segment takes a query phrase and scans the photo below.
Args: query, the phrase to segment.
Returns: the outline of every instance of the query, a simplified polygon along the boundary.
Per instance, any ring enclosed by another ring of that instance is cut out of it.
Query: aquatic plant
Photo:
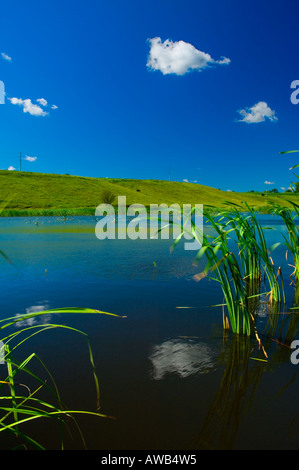
[[[207,207],[204,212],[204,216],[211,230],[205,231],[198,236],[195,225],[189,231],[203,243],[194,260],[196,266],[204,256],[207,261],[203,271],[194,276],[195,280],[199,281],[207,276],[219,283],[224,297],[224,303],[220,305],[223,309],[223,327],[226,331],[231,327],[232,333],[250,335],[253,331],[258,339],[255,326],[254,311],[251,301],[260,295],[261,280],[263,276],[267,278],[268,299],[269,303],[284,301],[284,288],[280,266],[276,274],[274,264],[270,254],[271,249],[267,246],[263,230],[253,210],[247,205],[247,214],[242,213],[240,206],[229,204],[227,209],[214,214]],[[184,226],[180,235],[176,240],[173,246],[182,238],[184,231]]]
[[[88,415],[100,418],[108,418],[110,417],[100,412],[100,389],[90,341],[87,334],[77,329],[63,324],[45,323],[34,325],[32,320],[42,316],[72,313],[85,314],[99,314],[119,316],[94,309],[70,308],[62,308],[42,311],[8,318],[0,320],[2,355],[3,360],[7,367],[7,376],[0,381],[0,388],[2,392],[0,399],[0,432],[7,432],[12,434],[16,439],[18,447],[45,449],[44,444],[31,436],[27,433],[25,425],[36,420],[49,419],[58,423],[61,437],[60,448],[65,449],[65,432],[70,432],[70,421],[74,424],[84,447],[86,448],[84,436],[76,419],[76,415]],[[34,352],[19,362],[16,358],[16,353],[26,341],[45,331],[59,328],[83,335],[87,342],[89,355],[89,360],[95,384],[96,400],[94,410],[71,410],[66,407],[60,396],[58,388],[51,373],[38,355]],[[51,384],[46,380],[41,378],[33,372],[32,368],[34,361],[38,362],[46,372]],[[31,325],[10,332],[12,326],[24,321]],[[33,390],[24,383],[24,374],[35,383]],[[49,392],[54,400],[46,401],[41,394],[42,389]],[[18,389],[26,390],[26,394],[17,394]],[[17,382],[18,375],[22,376],[22,384]],[[8,334],[4,336],[7,328]]]
[[[272,213],[278,215],[282,219],[287,230],[287,235],[282,234],[287,251],[286,254],[286,258],[288,261],[288,253],[290,252],[292,259],[293,264],[289,265],[294,268],[294,270],[290,277],[291,278],[296,290],[299,288],[299,230],[296,221],[299,215],[299,207],[296,203],[292,203],[294,210],[292,211],[287,208],[282,208],[278,206],[273,206]]]
[[[288,200],[288,202],[291,206],[291,208],[287,207],[282,207],[275,204],[272,205],[272,212],[277,215],[281,217],[287,229],[288,233],[288,237],[283,235],[285,245],[290,253],[293,259],[293,266],[294,270],[291,276],[296,280],[294,280],[295,290],[295,302],[297,307],[299,303],[299,232],[298,227],[296,223],[296,219],[299,215],[299,205],[292,201]],[[293,192],[297,192],[299,183],[294,183],[293,181],[291,188]],[[281,154],[287,154],[299,152],[299,150],[293,150],[289,151],[278,152]],[[298,164],[291,167],[290,170],[292,170],[299,167],[299,164]],[[299,179],[299,176],[295,174],[296,178]]]
[[[210,274],[210,278],[216,280],[220,285],[224,296],[223,313],[223,328],[228,330],[229,326],[228,319],[233,332],[239,334],[242,330],[244,334],[249,335],[251,331],[250,324],[250,315],[246,303],[246,291],[240,264],[230,245],[230,230],[226,228],[226,222],[222,222],[220,218],[205,214],[206,219],[209,221],[215,233],[210,235],[203,234],[203,242],[202,247],[197,254],[193,264],[197,264],[204,255],[208,261],[203,271],[195,276],[195,280],[199,281]],[[226,306],[228,317],[225,314],[224,307]]]
[[[269,247],[268,248],[264,232],[266,230],[273,230],[269,227],[263,227],[256,216],[255,211],[246,204],[248,210],[250,222],[252,229],[247,231],[249,237],[245,237],[244,245],[247,253],[247,256],[250,260],[254,258],[253,262],[247,266],[246,275],[250,277],[257,274],[253,269],[258,262],[261,276],[263,275],[267,278],[269,290],[268,293],[270,303],[285,302],[284,286],[281,267],[276,268],[271,255],[279,244],[277,243]]]
[[[217,361],[224,365],[224,371],[219,388],[209,407],[205,418],[202,424],[200,431],[188,445],[188,449],[209,450],[215,449],[226,450],[233,449],[239,429],[253,403],[266,366],[265,361],[262,357],[252,357],[253,347],[252,343],[249,337],[233,336],[229,341],[225,341],[223,345],[223,349]]]
[[[248,415],[252,412],[260,385],[264,377],[264,372],[272,369],[274,365],[281,364],[289,361],[291,347],[290,346],[297,334],[299,316],[280,312],[276,304],[271,307],[267,307],[267,322],[261,334],[263,338],[265,349],[271,352],[271,360],[267,359],[259,347],[259,343],[247,336],[233,335],[229,338],[224,336],[221,353],[218,358],[218,363],[224,366],[223,375],[218,389],[208,409],[199,432],[188,445],[188,449],[208,450],[215,449],[234,449],[236,440],[239,435],[239,430]],[[279,395],[282,395],[295,380],[296,373],[287,385],[281,383]]]
[[[294,183],[290,183],[294,186],[291,186],[291,190],[294,192],[298,192],[297,185],[298,185],[298,181],[297,183],[292,182]],[[281,154],[286,154],[295,153],[299,152],[299,150],[289,150],[291,151],[286,151],[278,152]],[[289,169],[292,170],[299,167],[299,164],[296,164]],[[299,176],[295,174],[296,178],[299,179]]]

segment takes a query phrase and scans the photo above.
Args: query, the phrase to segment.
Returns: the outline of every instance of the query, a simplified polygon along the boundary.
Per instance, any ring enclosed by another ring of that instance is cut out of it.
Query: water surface
[[[95,221],[93,217],[76,217],[69,219],[40,217],[36,218],[0,218],[0,235],[1,249],[12,260],[11,265],[1,258],[1,318],[50,308],[87,307],[111,312],[126,318],[98,315],[59,315],[41,320],[70,325],[87,333],[91,341],[101,388],[101,412],[113,415],[116,419],[83,418],[82,423],[89,449],[298,449],[299,413],[297,395],[298,367],[290,362],[291,349],[283,345],[288,334],[296,340],[297,314],[272,317],[263,302],[259,307],[258,328],[269,356],[268,363],[255,360],[262,357],[253,337],[249,340],[222,336],[222,309],[212,306],[223,302],[218,284],[207,278],[195,283],[193,277],[204,265],[193,266],[194,252],[184,250],[181,244],[170,254],[171,240],[98,240],[95,236]],[[52,371],[64,400],[71,409],[95,410],[96,398],[86,343],[83,337],[69,331],[53,330],[36,336],[23,345],[23,354],[37,353]],[[276,264],[284,267],[288,304],[282,311],[288,312],[293,300],[293,291],[287,280],[292,271],[285,259],[285,250],[281,245],[273,255]],[[47,423],[42,422],[32,427],[32,432],[49,448],[57,448],[57,440]],[[277,218],[262,216],[263,223],[275,229],[266,232],[269,244],[282,240],[283,227]],[[279,323],[271,338],[262,335],[275,320]],[[45,374],[37,362],[33,365],[39,373]],[[2,449],[9,445],[9,441],[2,439]],[[5,374],[5,365],[0,365],[1,377]],[[71,447],[79,445],[76,440],[67,444]]]

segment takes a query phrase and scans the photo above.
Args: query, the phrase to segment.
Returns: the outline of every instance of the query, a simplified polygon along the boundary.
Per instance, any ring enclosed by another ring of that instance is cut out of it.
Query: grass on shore
[[[219,209],[225,207],[227,200],[231,203],[239,204],[245,208],[245,202],[259,212],[267,212],[272,203],[289,207],[288,198],[299,204],[299,195],[288,193],[277,194],[273,193],[256,193],[250,192],[244,193],[230,192],[197,184],[180,182],[174,182],[155,180],[144,180],[85,177],[66,175],[9,171],[3,169],[0,173],[0,206],[9,200],[1,214],[3,216],[30,216],[47,215],[51,216],[82,215],[94,215],[96,207],[103,202],[102,195],[104,191],[111,191],[116,197],[114,204],[117,204],[117,196],[126,196],[127,205],[138,203],[148,207],[152,204],[159,204],[164,203],[168,205],[175,203],[180,205],[187,204],[202,204]]]

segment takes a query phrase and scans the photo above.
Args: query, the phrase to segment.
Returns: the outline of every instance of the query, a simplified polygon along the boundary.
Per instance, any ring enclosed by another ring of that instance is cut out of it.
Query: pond
[[[274,253],[275,263],[283,268],[288,303],[280,312],[272,315],[262,301],[259,306],[257,327],[268,354],[268,362],[257,360],[262,357],[255,340],[224,335],[222,327],[222,308],[214,306],[223,303],[222,293],[217,283],[208,278],[196,283],[192,277],[204,267],[192,265],[195,251],[185,251],[181,243],[170,253],[171,240],[98,240],[95,235],[95,221],[93,217],[74,217],[69,219],[40,217],[36,218],[0,218],[1,249],[13,263],[1,259],[0,283],[1,287],[1,318],[48,309],[67,307],[88,307],[116,314],[121,317],[91,314],[64,314],[38,320],[69,325],[86,333],[90,340],[101,389],[101,412],[114,418],[79,417],[88,449],[100,450],[179,449],[299,449],[298,367],[291,362],[290,339],[296,339],[298,314],[291,312],[293,289],[289,282],[292,269],[285,257],[285,247],[279,246]],[[57,329],[38,334],[22,345],[22,354],[36,353],[53,375],[61,396],[71,410],[96,410],[96,395],[85,337],[72,331]],[[49,449],[59,448],[57,434],[45,420],[30,425],[29,431]],[[274,216],[261,216],[263,223],[275,229],[266,232],[269,244],[281,241],[284,228]],[[38,360],[33,360],[31,368],[46,379],[45,370]],[[68,448],[79,448],[82,442],[76,436],[67,442]],[[1,437],[1,450],[15,444],[9,437]],[[6,365],[2,363],[0,370],[3,381]],[[268,326],[275,324],[268,338]]]

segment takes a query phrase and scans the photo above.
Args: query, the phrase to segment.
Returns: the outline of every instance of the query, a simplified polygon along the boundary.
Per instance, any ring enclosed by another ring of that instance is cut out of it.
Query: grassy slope
[[[227,192],[197,184],[151,180],[115,179],[83,177],[77,176],[38,173],[7,171],[1,170],[0,175],[0,203],[9,201],[2,215],[26,215],[44,213],[88,213],[93,214],[96,206],[102,203],[101,194],[104,189],[109,189],[117,196],[126,196],[128,205],[138,203],[148,206],[155,203],[164,203],[168,205],[173,203],[184,204],[201,204],[222,207],[227,200],[240,205],[244,201],[258,210],[264,210],[269,203],[274,202],[289,205],[286,201],[290,199],[299,203],[299,195],[285,194],[263,196],[258,193],[241,193]]]

